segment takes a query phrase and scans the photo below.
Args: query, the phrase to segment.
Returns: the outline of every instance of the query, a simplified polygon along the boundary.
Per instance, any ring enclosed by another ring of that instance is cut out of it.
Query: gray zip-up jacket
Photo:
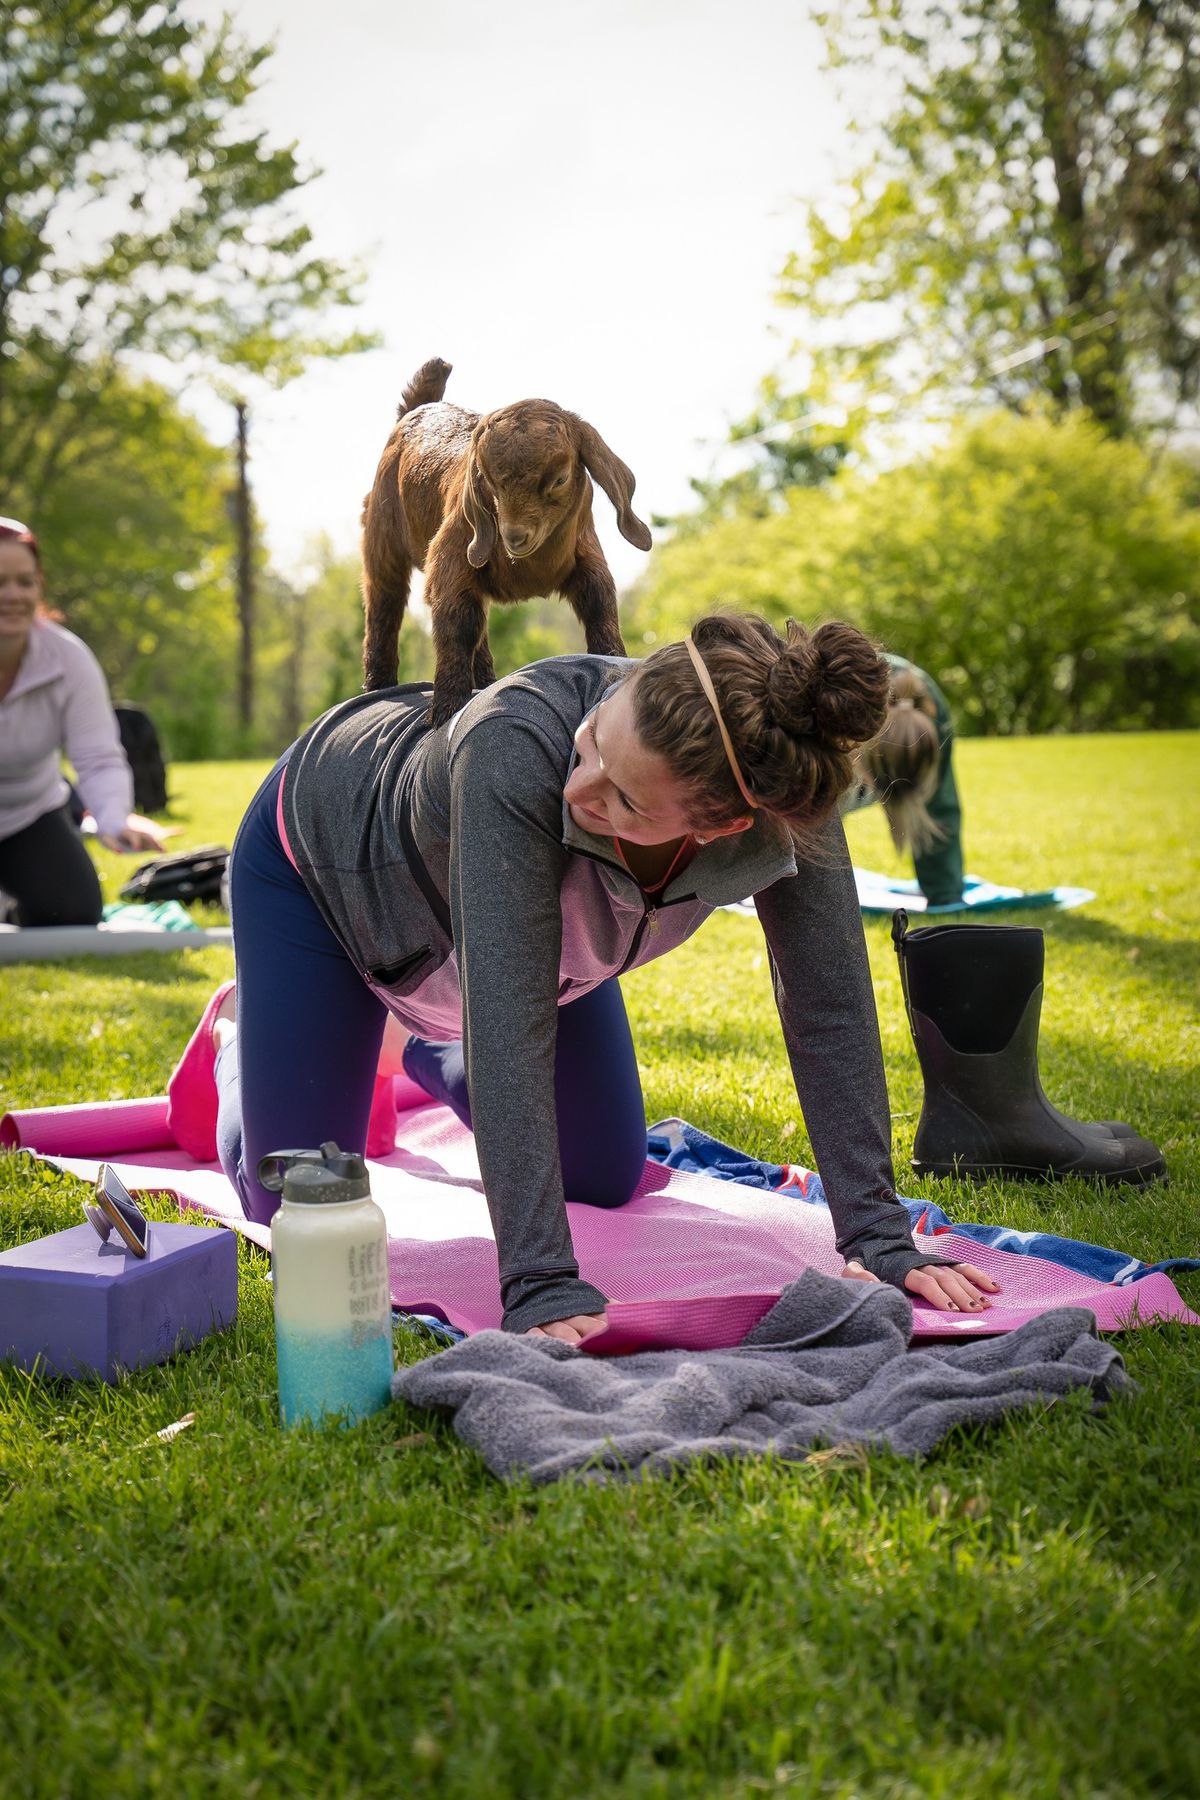
[[[562,798],[580,723],[634,665],[622,660],[577,654],[533,664],[478,693],[448,726],[426,728],[427,687],[400,688],[352,698],[316,722],[294,748],[283,785],[283,820],[297,868],[348,955],[398,1020],[425,1036],[462,1036],[480,1166],[497,1242],[506,1330],[603,1309],[605,1296],[579,1276],[565,1212],[554,1107],[555,1007],[685,941],[716,906],[753,894],[769,948],[775,994],[799,1099],[836,1226],[838,1248],[897,1286],[910,1268],[943,1260],[918,1253],[892,1186],[889,1112],[872,987],[856,891],[840,821],[832,818],[815,853],[798,867],[790,835],[778,822],[759,815],[750,831],[705,845],[651,903],[605,839],[576,826]]]

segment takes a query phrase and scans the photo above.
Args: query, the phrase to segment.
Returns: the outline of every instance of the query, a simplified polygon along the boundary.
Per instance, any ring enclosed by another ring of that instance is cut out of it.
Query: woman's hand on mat
[[[992,1302],[984,1296],[1001,1291],[999,1284],[973,1264],[928,1265],[910,1271],[905,1279],[905,1289],[927,1300],[940,1310],[974,1311],[989,1308]],[[844,1278],[868,1282],[878,1282],[879,1278],[867,1270],[860,1261],[851,1258],[840,1273]]]
[[[580,1315],[530,1328],[525,1335],[552,1337],[576,1346],[589,1338],[598,1335],[607,1329],[608,1322],[606,1313],[591,1315]]]
[[[167,839],[178,834],[179,828],[158,826],[153,821],[132,812],[127,818],[125,826],[119,834],[100,834],[100,842],[107,848],[118,853],[131,853],[162,850]]]
[[[909,1271],[905,1278],[905,1289],[928,1301],[940,1310],[975,1311],[989,1308],[992,1302],[985,1296],[1002,1291],[999,1284],[979,1268],[967,1262],[953,1265],[927,1265]]]
[[[842,1278],[856,1280],[871,1283],[878,1283],[879,1277],[868,1271],[862,1263],[856,1259],[852,1259],[845,1264],[841,1274]]]

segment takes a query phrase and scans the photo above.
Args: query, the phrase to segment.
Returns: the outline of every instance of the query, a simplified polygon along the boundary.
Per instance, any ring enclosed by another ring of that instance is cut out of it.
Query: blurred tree
[[[239,133],[238,114],[251,97],[269,48],[251,48],[235,37],[228,19],[210,30],[188,18],[179,0],[42,0],[42,4],[6,5],[0,15],[0,480],[19,494],[45,496],[60,467],[60,442],[97,403],[116,366],[131,352],[160,353],[176,361],[196,358],[281,382],[299,373],[309,358],[358,350],[371,341],[360,334],[306,337],[297,324],[305,315],[355,303],[357,272],[313,254],[311,231],[288,213],[287,202],[316,172],[302,168],[294,146],[270,147],[263,132]],[[19,397],[10,393],[6,366],[19,355],[26,371]]]
[[[807,208],[803,243],[782,270],[781,299],[804,314],[805,391],[818,409],[845,407],[848,435],[855,441],[881,416],[936,395],[955,408],[968,397],[1019,408],[1040,396],[1060,410],[1083,406],[1112,434],[1155,415],[1166,420],[1200,393],[1200,18],[1195,0],[848,0],[819,16],[833,67],[865,72],[856,125],[870,148],[835,202]],[[866,115],[873,99],[884,114],[877,122]]]
[[[623,608],[627,642],[640,649],[683,634],[700,614],[722,604],[762,611],[779,625],[789,616],[850,618],[883,644],[927,667],[944,687],[962,731],[991,733],[1200,725],[1200,516],[1195,505],[1197,470],[1166,458],[1156,463],[1133,442],[1114,442],[1086,416],[1018,418],[998,412],[962,425],[948,445],[913,463],[875,475],[848,471],[820,488],[792,490],[786,510],[756,520],[741,516],[677,538],[655,551],[650,571]]]
[[[13,512],[41,517],[90,441],[88,423],[103,410],[107,391],[131,357],[166,357],[192,375],[203,373],[244,408],[248,378],[280,384],[298,375],[311,358],[353,353],[377,340],[349,330],[314,335],[303,323],[357,303],[358,272],[314,253],[311,230],[294,216],[288,202],[317,172],[301,165],[295,145],[277,147],[241,120],[271,47],[251,47],[235,34],[228,16],[213,28],[196,22],[178,0],[20,0],[0,8],[0,485]],[[243,639],[251,643],[249,498],[243,481],[239,501]],[[248,725],[252,698],[249,660],[242,671],[241,709]]]
[[[811,403],[802,395],[786,392],[780,377],[772,374],[760,382],[758,403],[746,417],[733,425],[716,463],[722,467],[730,461],[730,451],[740,465],[730,474],[711,473],[707,478],[692,478],[689,484],[700,503],[689,512],[675,516],[654,516],[654,525],[684,532],[698,531],[717,519],[738,515],[761,517],[785,506],[789,488],[815,486],[831,478],[843,466],[851,447],[840,434],[831,432],[814,418]]]
[[[59,428],[62,477],[49,488],[35,516],[46,565],[49,601],[99,656],[115,700],[127,699],[148,707],[173,757],[204,757],[225,749],[233,719],[230,673],[235,647],[229,556],[222,497],[230,477],[230,460],[164,390],[152,383],[110,374],[84,418],[69,433]],[[31,454],[38,455],[45,424],[30,435]]]
[[[583,653],[586,648],[582,629],[567,603],[558,598],[543,598],[517,604],[496,604],[490,608],[488,616],[488,638],[497,674],[501,676],[534,661],[569,653]]]
[[[309,545],[308,568],[288,583],[273,574],[263,577],[257,670],[264,697],[257,735],[260,746],[276,755],[324,710],[361,691],[362,618],[359,556],[337,556],[328,537],[322,533]],[[399,683],[432,679],[433,645],[419,606],[409,610],[399,636]]]

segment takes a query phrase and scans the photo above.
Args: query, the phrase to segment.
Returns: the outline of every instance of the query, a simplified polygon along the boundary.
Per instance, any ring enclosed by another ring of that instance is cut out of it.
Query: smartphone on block
[[[114,1230],[126,1247],[136,1257],[145,1257],[148,1253],[149,1221],[111,1166],[105,1163],[101,1165],[97,1175],[92,1200],[82,1202],[85,1214],[103,1241],[107,1241]]]

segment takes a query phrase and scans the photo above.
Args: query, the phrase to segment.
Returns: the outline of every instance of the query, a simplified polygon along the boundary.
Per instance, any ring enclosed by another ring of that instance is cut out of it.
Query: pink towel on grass
[[[656,1347],[711,1349],[737,1344],[806,1266],[834,1275],[842,1269],[829,1212],[781,1196],[647,1162],[636,1197],[620,1210],[569,1206],[571,1229],[582,1273],[610,1296],[610,1330],[592,1343],[596,1353],[611,1354]],[[438,1313],[469,1333],[499,1325],[501,1315],[496,1254],[472,1137],[447,1108],[429,1104],[399,1112],[397,1150],[371,1165],[372,1190],[388,1221],[392,1301],[407,1311]],[[246,1221],[219,1166],[194,1164],[181,1150],[167,1148],[164,1099],[9,1113],[0,1124],[0,1144],[25,1148],[89,1179],[101,1158],[112,1162],[130,1189],[174,1193],[180,1202],[234,1225],[254,1242],[269,1248],[270,1229]],[[1132,1287],[1115,1288],[1047,1261],[1015,1255],[942,1233],[931,1244],[938,1254],[972,1261],[999,1280],[1004,1294],[981,1316],[942,1313],[920,1299],[913,1302],[914,1337],[982,1335],[1008,1331],[1054,1306],[1075,1305],[1091,1309],[1101,1330],[1123,1330],[1168,1317],[1200,1325],[1165,1274],[1147,1276]],[[408,1083],[396,1093],[401,1104],[413,1097]]]

